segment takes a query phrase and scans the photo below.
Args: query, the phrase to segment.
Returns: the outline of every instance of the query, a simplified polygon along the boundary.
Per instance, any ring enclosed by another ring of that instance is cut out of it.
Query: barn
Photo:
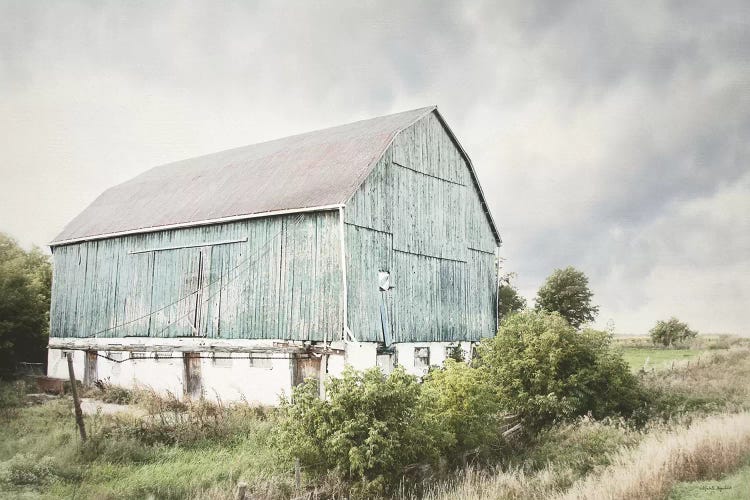
[[[473,345],[496,331],[498,250],[500,239],[472,164],[436,107],[427,107],[262,143],[159,166],[104,192],[51,242],[54,267],[47,374],[54,377],[67,377],[66,354],[72,353],[77,376],[87,384],[100,379],[128,387],[143,385],[161,392],[272,404],[305,378],[339,374],[347,363],[359,369],[378,366],[387,371],[399,364],[418,376],[459,347],[470,358]]]

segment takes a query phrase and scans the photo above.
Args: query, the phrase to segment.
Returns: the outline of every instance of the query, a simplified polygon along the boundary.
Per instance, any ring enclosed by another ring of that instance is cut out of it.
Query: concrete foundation
[[[329,346],[335,354],[309,355],[278,351],[268,348],[275,341],[265,341],[257,346],[269,349],[262,352],[185,351],[185,346],[181,346],[182,351],[157,350],[145,340],[142,350],[136,350],[132,344],[127,347],[113,339],[87,345],[78,345],[73,341],[66,343],[58,338],[58,346],[48,349],[48,373],[49,377],[68,378],[66,354],[72,352],[76,378],[85,383],[94,383],[86,377],[128,388],[149,388],[161,394],[171,393],[178,397],[189,395],[224,401],[244,400],[254,404],[275,405],[291,394],[293,385],[305,377],[318,376],[325,384],[325,378],[340,376],[347,364],[361,371],[378,365],[386,374],[396,366],[403,366],[409,374],[423,376],[431,366],[440,366],[457,343],[439,342],[409,343],[395,344],[388,350],[378,349],[378,344],[366,342],[334,342]],[[460,343],[465,359],[470,360],[472,343]]]

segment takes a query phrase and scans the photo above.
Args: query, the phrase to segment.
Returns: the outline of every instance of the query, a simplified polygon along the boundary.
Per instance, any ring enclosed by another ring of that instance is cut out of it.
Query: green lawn
[[[707,351],[696,349],[675,349],[653,348],[621,348],[622,355],[634,371],[636,371],[643,367],[648,358],[648,368],[663,369],[668,369],[673,361],[678,362],[697,359],[699,355],[704,355]]]
[[[731,500],[745,500],[750,499],[750,464],[734,473],[720,480],[712,481],[703,481],[684,483],[679,484],[674,487],[669,498],[672,500],[702,500],[706,499],[710,500],[714,499]]]

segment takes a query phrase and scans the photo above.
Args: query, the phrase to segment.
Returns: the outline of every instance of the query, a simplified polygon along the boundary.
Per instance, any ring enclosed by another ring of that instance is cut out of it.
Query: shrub
[[[558,314],[541,311],[525,311],[505,319],[495,338],[484,340],[479,347],[478,366],[484,367],[496,389],[496,393],[507,410],[518,414],[531,429],[538,429],[551,423],[590,413],[595,418],[617,415],[630,416],[645,404],[643,391],[621,355],[610,346],[611,335],[590,329],[579,332]]]
[[[59,478],[56,469],[56,464],[53,458],[48,456],[38,458],[32,455],[20,453],[9,460],[0,463],[0,482],[6,483],[19,486],[24,485],[39,486],[48,484]]]
[[[430,402],[420,397],[421,387],[416,378],[405,373],[402,368],[398,368],[388,375],[384,375],[378,367],[360,373],[348,367],[340,378],[331,378],[327,384],[328,401],[318,398],[317,384],[310,381],[294,389],[291,402],[283,404],[284,417],[277,430],[276,444],[282,455],[288,460],[298,458],[306,471],[319,475],[332,471],[343,480],[353,483],[354,491],[364,496],[383,494],[394,486],[404,474],[408,466],[436,463],[444,443],[452,443],[452,437],[432,408],[424,407]]]
[[[502,445],[501,430],[501,407],[484,368],[473,368],[464,363],[448,359],[445,363],[444,368],[431,371],[424,380],[422,391],[422,397],[425,402],[424,407],[429,407],[436,413],[435,418],[441,419],[453,436],[453,445],[446,450],[448,456],[456,462],[467,454],[482,455],[490,454]]]
[[[680,343],[695,338],[698,332],[690,329],[686,323],[679,321],[677,318],[673,317],[666,321],[658,321],[654,327],[650,330],[649,334],[654,344],[661,344],[669,347],[676,343]]]

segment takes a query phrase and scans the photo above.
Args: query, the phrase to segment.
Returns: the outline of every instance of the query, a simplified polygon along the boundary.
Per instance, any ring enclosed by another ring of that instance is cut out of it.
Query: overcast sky
[[[12,2],[0,0],[0,228],[26,245],[44,245],[103,190],[158,164],[356,120],[436,104],[473,160],[502,236],[506,271],[517,271],[520,289],[529,299],[553,268],[574,265],[588,274],[600,310],[599,326],[613,321],[618,333],[645,333],[656,320],[675,315],[704,332],[750,333],[750,1],[501,2],[296,2]]]

